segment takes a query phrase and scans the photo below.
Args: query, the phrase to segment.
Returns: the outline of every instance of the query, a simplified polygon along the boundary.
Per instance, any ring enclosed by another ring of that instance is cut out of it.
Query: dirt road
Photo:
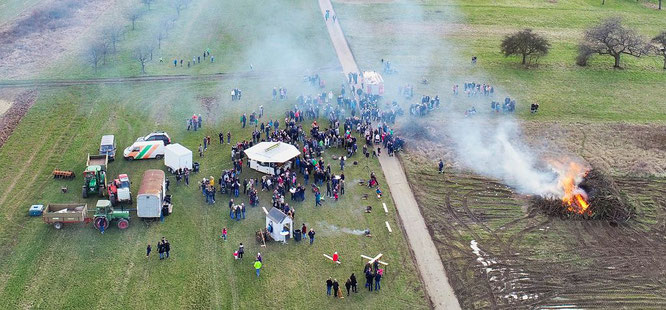
[[[414,196],[408,183],[402,166],[397,157],[380,156],[379,160],[386,178],[402,224],[406,233],[409,243],[422,279],[431,302],[435,309],[460,309],[459,303],[449,282],[440,257],[428,231]],[[328,31],[345,74],[349,72],[360,72],[340,26],[338,19],[332,19],[336,14],[333,9],[330,0],[319,0],[319,5],[323,15],[328,11],[330,16],[326,22]]]

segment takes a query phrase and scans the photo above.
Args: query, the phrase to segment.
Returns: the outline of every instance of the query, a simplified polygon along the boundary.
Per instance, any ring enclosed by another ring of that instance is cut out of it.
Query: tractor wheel
[[[98,230],[103,226],[105,230],[107,229],[109,225],[109,221],[104,217],[96,217],[94,221],[94,227]]]
[[[83,198],[87,198],[88,196],[88,192],[86,186],[83,186],[82,189],[82,196]]]
[[[118,228],[122,230],[127,229],[129,225],[129,221],[126,219],[119,219],[117,225]]]
[[[55,229],[59,230],[63,227],[63,223],[61,222],[55,222],[53,225]]]

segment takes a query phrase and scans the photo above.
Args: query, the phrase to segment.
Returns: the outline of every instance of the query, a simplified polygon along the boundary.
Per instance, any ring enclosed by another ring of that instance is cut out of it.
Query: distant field
[[[608,16],[622,16],[627,25],[636,29],[648,39],[666,29],[666,12],[649,8],[641,1],[608,1],[604,7],[597,1],[425,1],[418,4],[393,2],[366,4],[355,1],[336,1],[335,6],[356,58],[363,69],[382,70],[380,59],[389,59],[400,73],[385,77],[388,97],[396,97],[397,88],[409,83],[415,85],[416,95],[429,94],[447,98],[452,85],[467,82],[488,83],[495,86],[499,92],[518,99],[518,114],[522,117],[540,120],[600,121],[605,120],[638,122],[666,120],[666,104],[661,98],[666,80],[662,59],[657,57],[622,57],[624,70],[613,70],[611,58],[597,56],[584,68],[575,65],[576,46],[585,28]],[[524,69],[516,58],[505,58],[499,51],[500,42],[504,35],[523,28],[531,28],[549,38],[553,46],[549,55],[540,59],[538,68]],[[474,105],[481,112],[489,108],[489,102],[458,100],[459,112]],[[536,101],[541,104],[540,113],[534,116],[529,114],[529,104]],[[479,57],[477,65],[472,67],[470,60],[473,55]],[[428,85],[418,84],[424,77],[430,81]]]
[[[38,4],[44,0],[24,0],[20,1],[16,0],[0,0],[0,26],[1,26],[17,17],[22,13],[28,9]]]

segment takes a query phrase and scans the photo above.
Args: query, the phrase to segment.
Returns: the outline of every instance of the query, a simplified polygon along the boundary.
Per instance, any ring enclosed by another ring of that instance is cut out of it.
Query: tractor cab
[[[127,202],[131,204],[132,200],[130,189],[131,183],[127,174],[120,174],[117,179],[115,179],[110,183],[108,188],[109,198],[113,205],[115,205],[118,203],[123,203]]]
[[[87,169],[83,172],[84,182],[82,194],[83,198],[87,198],[89,194],[97,194],[101,197],[103,197],[106,191],[102,190],[105,186],[105,172],[102,166],[97,165],[87,166]]]
[[[125,229],[129,226],[129,222],[130,216],[129,211],[124,211],[114,210],[110,200],[98,200],[96,206],[94,218],[93,222],[96,229],[106,229],[112,221],[116,220],[119,229]]]

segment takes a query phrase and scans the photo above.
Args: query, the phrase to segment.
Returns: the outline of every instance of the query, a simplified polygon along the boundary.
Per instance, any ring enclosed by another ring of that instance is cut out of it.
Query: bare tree
[[[663,56],[664,60],[664,64],[663,69],[666,70],[666,31],[663,31],[658,35],[651,40],[651,42],[653,45],[653,49],[656,54],[659,55]]]
[[[551,45],[546,38],[534,32],[530,29],[525,29],[523,30],[506,36],[501,43],[501,50],[505,57],[508,57],[512,55],[522,55],[522,64],[525,65],[529,57],[530,64],[533,57],[539,57],[547,54]]]
[[[135,22],[139,19],[141,18],[144,13],[144,10],[140,8],[131,8],[125,13],[126,17],[132,24],[132,30],[135,30]]]
[[[177,14],[177,16],[179,16],[181,11],[185,8],[186,8],[189,3],[189,0],[171,0],[170,5],[176,10]]]
[[[96,41],[92,42],[86,50],[86,59],[93,67],[97,72],[98,67],[105,57],[108,49],[108,45],[103,41]]]
[[[121,40],[125,30],[124,27],[118,24],[112,24],[103,28],[102,32],[107,42],[111,45],[112,51],[112,53],[116,53],[116,44]]]
[[[152,60],[152,50],[155,48],[148,44],[144,44],[135,48],[133,53],[133,57],[141,64],[141,68],[142,74],[145,74],[145,65],[146,65],[148,61]]]
[[[594,54],[605,55],[610,55],[615,59],[614,68],[620,68],[620,61],[623,54],[639,57],[643,55],[647,51],[645,42],[642,37],[632,30],[624,27],[619,17],[613,17],[604,21],[599,25],[586,30],[583,41],[579,44],[579,58],[577,62],[585,64],[590,56]]]
[[[149,9],[150,11],[151,5],[155,0],[141,0],[142,3],[148,7],[148,11]]]
[[[154,37],[158,44],[156,48],[161,49],[161,41],[165,39],[166,39],[167,35],[166,31],[164,30],[160,27],[155,30],[154,33],[153,37]]]
[[[170,17],[165,17],[161,19],[159,23],[160,30],[164,32],[166,36],[168,36],[169,30],[173,28],[174,22],[176,20]]]

